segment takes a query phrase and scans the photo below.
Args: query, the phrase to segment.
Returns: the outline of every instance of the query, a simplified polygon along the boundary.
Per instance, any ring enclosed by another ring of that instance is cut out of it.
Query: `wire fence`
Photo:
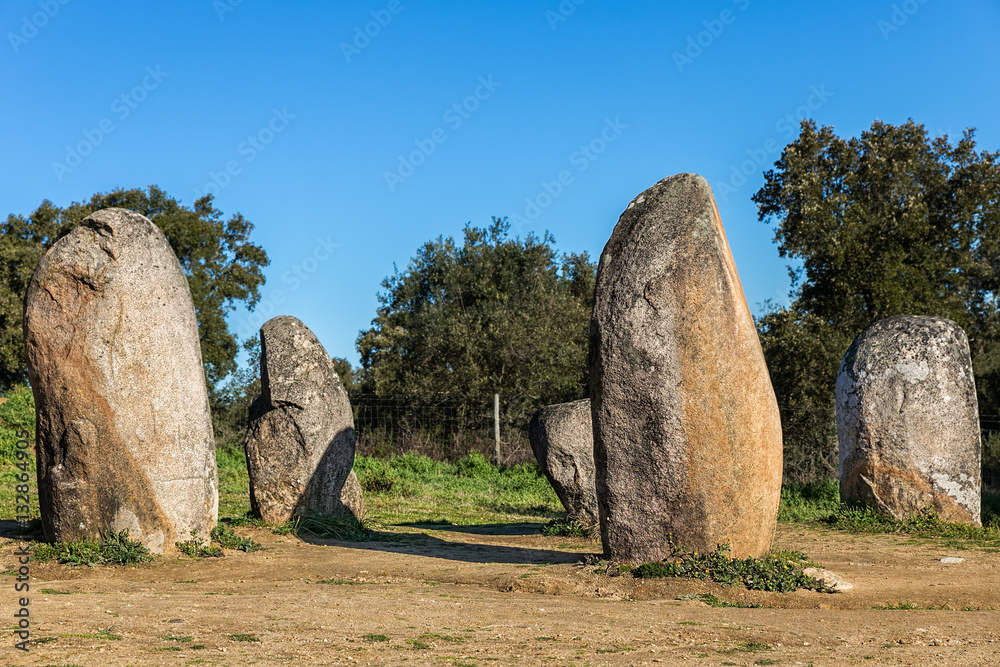
[[[494,395],[478,397],[445,395],[429,396],[411,396],[401,395],[385,396],[351,392],[350,397],[358,437],[357,450],[362,455],[385,457],[413,452],[435,459],[457,460],[475,451],[508,466],[534,460],[527,437],[527,424],[531,414],[526,412],[520,399],[512,401],[502,396],[496,406]]]
[[[509,465],[530,461],[533,457],[527,435],[527,426],[534,409],[530,402],[519,396],[500,396],[499,411],[495,411],[494,396],[457,396],[453,395],[415,396],[398,395],[388,396],[352,392],[350,396],[358,438],[358,452],[365,455],[383,457],[413,452],[437,459],[457,460],[475,451],[489,458],[495,458],[497,427],[499,423],[499,462]],[[809,477],[837,478],[837,446],[834,410],[782,405],[780,409],[783,420],[790,418],[808,419],[816,426],[809,442],[785,442],[786,477],[793,477],[795,471],[809,467]],[[1000,490],[1000,415],[980,415],[982,441],[982,480],[984,489]]]

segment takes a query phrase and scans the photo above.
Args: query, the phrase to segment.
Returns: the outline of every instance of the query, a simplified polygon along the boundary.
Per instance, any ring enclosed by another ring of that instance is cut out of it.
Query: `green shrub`
[[[713,552],[706,554],[686,551],[670,539],[670,544],[674,554],[671,558],[656,562],[645,563],[634,569],[632,575],[638,578],[678,577],[710,580],[725,586],[743,585],[746,589],[779,592],[789,592],[802,588],[824,591],[830,590],[825,584],[803,574],[803,568],[810,563],[802,552],[781,552],[769,554],[761,558],[749,557],[742,559],[731,557],[729,543],[718,545]]]
[[[778,517],[778,521],[795,522],[804,522],[827,517],[836,512],[840,506],[838,481],[834,479],[829,479],[805,483],[786,483],[782,485]]]

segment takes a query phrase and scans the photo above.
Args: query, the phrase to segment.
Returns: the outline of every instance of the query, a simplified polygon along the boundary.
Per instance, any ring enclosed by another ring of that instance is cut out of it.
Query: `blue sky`
[[[305,321],[333,355],[358,361],[353,341],[374,316],[379,282],[437,235],[459,235],[467,222],[484,227],[492,216],[511,216],[516,234],[552,232],[561,251],[588,251],[596,260],[627,202],[657,181],[676,172],[699,172],[712,184],[751,309],[757,314],[765,298],[785,302],[790,281],[768,225],[758,222],[752,196],[805,115],[845,136],[857,135],[877,119],[899,124],[911,117],[933,133],[957,137],[965,127],[976,127],[980,148],[1000,149],[1000,4],[997,0],[805,3],[729,0],[689,3],[542,0],[538,2],[390,0],[267,2],[260,0],[177,0],[167,3],[67,0],[5,0],[0,8],[3,161],[0,165],[0,214],[28,214],[47,198],[62,206],[111,189],[158,185],[187,205],[208,190],[226,216],[240,212],[257,226],[253,237],[272,257],[258,313],[234,312],[229,323],[240,334],[253,333],[265,315],[291,314]]]

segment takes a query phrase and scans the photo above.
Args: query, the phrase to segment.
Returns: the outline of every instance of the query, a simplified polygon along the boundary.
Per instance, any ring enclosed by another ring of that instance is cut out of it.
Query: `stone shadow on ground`
[[[574,564],[582,560],[588,553],[574,553],[552,550],[482,543],[450,541],[426,534],[376,532],[373,541],[357,542],[333,539],[321,539],[309,535],[299,536],[302,541],[313,545],[341,547],[436,558],[467,563],[490,564],[526,564],[539,565]],[[477,526],[463,526],[460,528],[474,528]],[[595,546],[595,553],[601,549]]]
[[[436,530],[465,533],[480,535],[497,535],[516,536],[539,535],[542,524],[532,523],[503,523],[468,525],[460,525],[448,523],[438,523],[432,522],[410,522],[393,524],[402,527],[410,527],[428,530]]]

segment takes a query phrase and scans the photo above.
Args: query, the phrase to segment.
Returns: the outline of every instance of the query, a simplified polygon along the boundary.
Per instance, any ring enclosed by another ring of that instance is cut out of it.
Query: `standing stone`
[[[250,483],[251,506],[255,515],[271,523],[282,523],[301,513],[360,517],[362,512],[361,489],[352,471],[356,437],[350,403],[330,358],[314,334],[297,318],[280,315],[268,321],[260,329],[262,395],[250,406],[248,431],[245,443]]]
[[[596,526],[599,522],[594,463],[593,435],[590,399],[576,401],[543,407],[536,412],[529,425],[528,433],[531,446],[538,463],[566,510],[569,521],[576,521],[587,527]]]
[[[710,187],[700,175],[681,174],[663,180],[634,199],[621,216],[601,256],[597,277],[590,343],[590,374],[597,488],[604,550],[607,557],[630,562],[659,560],[671,555],[670,540],[694,551],[707,552],[730,540],[733,556],[760,555],[769,549],[776,525],[782,473],[782,445],[779,413],[755,327],[745,298]]]
[[[899,519],[931,507],[943,520],[980,525],[981,448],[977,398],[967,337],[958,324],[942,318],[902,315],[875,322],[855,339],[841,363],[836,386],[836,416],[839,446],[840,499],[870,507]]]
[[[38,486],[43,528],[48,540],[67,541],[98,538],[107,531],[129,529],[130,535],[158,553],[176,541],[188,539],[192,530],[206,541],[217,520],[218,498],[214,440],[195,312],[188,283],[163,233],[145,217],[127,210],[111,208],[95,212],[49,250],[36,268],[26,294],[23,326],[29,376],[36,406]]]

